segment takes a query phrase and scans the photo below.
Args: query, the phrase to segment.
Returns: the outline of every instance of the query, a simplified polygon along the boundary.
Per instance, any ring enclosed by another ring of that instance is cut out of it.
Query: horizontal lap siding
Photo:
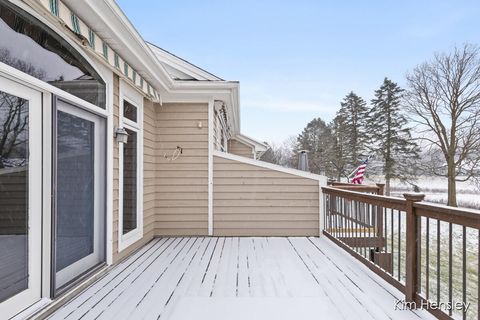
[[[206,235],[208,231],[208,104],[171,104],[165,103],[161,105],[156,105],[156,136],[157,142],[155,171],[156,169],[155,192],[155,235],[161,236],[168,235],[182,236],[193,235]],[[184,150],[178,159],[171,161],[164,158],[171,156],[178,145]],[[202,125],[199,129],[199,121]]]
[[[154,237],[155,225],[155,199],[156,195],[155,182],[157,178],[156,174],[156,115],[155,104],[145,98],[144,103],[144,126],[143,130],[144,152],[144,157],[143,161],[144,165],[143,182],[144,180],[143,193],[144,199],[143,203],[144,219],[144,236],[145,242],[150,240]]]
[[[228,153],[229,153],[250,158],[254,158],[253,153],[253,148],[249,146],[242,143],[236,140],[232,139],[230,139],[228,143]]]
[[[290,174],[214,156],[214,236],[317,236],[319,232],[319,184],[317,180],[300,177]]]
[[[113,224],[112,233],[113,244],[112,248],[113,254],[113,262],[118,261],[120,258],[118,251],[118,238],[119,216],[119,147],[118,143],[114,139],[113,146]],[[119,127],[119,77],[114,74],[113,89],[113,125],[115,128]]]

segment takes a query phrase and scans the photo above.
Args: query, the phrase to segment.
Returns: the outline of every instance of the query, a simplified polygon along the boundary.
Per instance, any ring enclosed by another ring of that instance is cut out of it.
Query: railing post
[[[383,236],[384,221],[383,220],[383,207],[377,206],[376,209],[375,216],[376,214],[375,220],[376,218],[376,236],[380,238],[384,237]],[[377,183],[378,191],[378,195],[383,195],[384,193],[384,188],[385,184]],[[383,250],[383,248],[379,247],[375,247],[376,252],[379,252]],[[385,243],[384,246],[386,245]]]
[[[385,184],[383,183],[377,183],[376,185],[378,188],[378,195],[384,195],[384,190]]]
[[[418,229],[418,221],[415,210],[414,205],[415,202],[419,202],[423,200],[425,196],[424,194],[414,193],[406,193],[404,196],[406,200],[406,270],[405,293],[405,298],[407,302],[415,302],[417,288],[418,274],[419,270],[417,270],[418,266],[418,249],[417,242],[419,238]]]

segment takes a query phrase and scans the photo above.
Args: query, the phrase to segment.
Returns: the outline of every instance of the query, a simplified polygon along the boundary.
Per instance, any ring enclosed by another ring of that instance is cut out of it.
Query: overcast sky
[[[455,44],[471,43],[480,44],[480,1],[405,1],[310,1],[302,0],[282,1],[240,0],[198,1],[118,0],[119,4],[145,39],[227,80],[239,80],[241,97],[241,128],[243,133],[264,141],[280,142],[292,135],[297,135],[312,118],[320,117],[328,121],[332,119],[343,97],[352,90],[368,101],[372,98],[374,90],[379,87],[385,75],[403,86],[406,72],[433,56],[434,52],[450,51]]]

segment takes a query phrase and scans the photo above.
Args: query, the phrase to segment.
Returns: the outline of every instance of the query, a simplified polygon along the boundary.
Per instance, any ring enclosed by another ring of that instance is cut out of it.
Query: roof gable
[[[224,81],[224,80],[197,66],[151,43],[147,42],[148,45],[154,54],[157,58],[162,64],[165,68],[173,80],[208,81]]]

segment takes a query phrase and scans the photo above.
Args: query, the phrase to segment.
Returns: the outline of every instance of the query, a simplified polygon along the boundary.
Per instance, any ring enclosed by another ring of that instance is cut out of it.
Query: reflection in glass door
[[[104,230],[105,204],[104,200],[105,190],[105,135],[104,120],[97,116],[70,105],[62,100],[57,100],[56,116],[55,187],[55,236],[54,241],[55,263],[55,289],[59,288],[80,276],[100,263],[104,261]]]
[[[4,78],[0,74],[0,317],[8,319],[40,299],[41,267],[41,173],[42,169],[41,160],[41,93]]]

